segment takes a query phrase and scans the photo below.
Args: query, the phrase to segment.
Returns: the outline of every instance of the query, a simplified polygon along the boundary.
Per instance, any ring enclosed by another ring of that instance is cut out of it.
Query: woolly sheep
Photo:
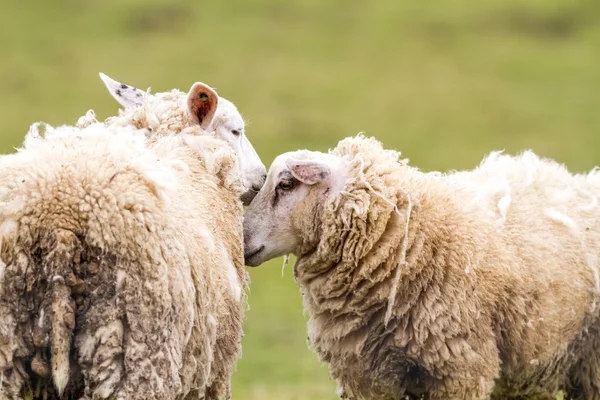
[[[515,158],[490,160],[477,171],[452,174],[424,173],[411,166],[394,151],[384,150],[378,141],[360,136],[343,140],[327,154],[303,150],[276,157],[263,187],[244,215],[245,263],[254,267],[272,258],[293,252],[297,258],[293,269],[310,319],[307,326],[311,346],[329,366],[331,376],[337,381],[341,399],[397,399],[404,395],[426,395],[428,399],[488,399],[493,393],[498,399],[532,395],[547,396],[561,388],[575,399],[600,399],[600,334],[597,269],[600,234],[596,226],[600,210],[589,198],[598,194],[598,172],[573,177],[563,166],[548,160],[534,160],[530,153]],[[513,201],[497,201],[507,194],[486,185],[485,173],[493,170],[507,186]],[[478,184],[482,184],[483,201],[476,200]],[[530,174],[525,177],[519,164],[528,165]],[[501,164],[511,167],[502,174]]]
[[[0,157],[0,399],[42,398],[109,399],[221,399],[230,397],[230,377],[241,352],[242,324],[249,278],[243,266],[241,204],[238,198],[242,190],[235,151],[226,142],[196,130],[183,134],[166,134],[148,139],[131,125],[113,126],[93,122],[84,128],[63,126],[40,133],[40,126],[33,126],[18,153]],[[191,109],[205,108],[198,121],[200,128],[208,125],[220,99],[210,87],[196,82],[189,93]]]
[[[189,113],[185,111],[190,107],[186,102],[190,100],[187,95],[177,90],[152,95],[149,90],[145,92],[130,85],[120,83],[100,72],[100,77],[113,98],[117,100],[124,108],[119,117],[109,119],[108,124],[118,126],[134,124],[137,128],[148,129],[148,134],[153,137],[166,135],[170,135],[174,132],[209,134],[226,142],[233,148],[237,155],[242,182],[246,190],[242,198],[247,205],[262,186],[266,177],[266,169],[246,135],[245,130],[245,122],[234,104],[222,97],[218,98],[218,106],[213,118],[205,118],[206,123],[199,131],[197,113],[202,111],[202,107]],[[86,120],[82,119],[80,123]]]

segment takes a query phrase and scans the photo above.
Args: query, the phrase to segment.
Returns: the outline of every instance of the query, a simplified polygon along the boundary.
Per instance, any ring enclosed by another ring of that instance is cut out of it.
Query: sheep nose
[[[259,192],[261,190],[262,186],[262,185],[253,184],[251,189],[256,192]]]

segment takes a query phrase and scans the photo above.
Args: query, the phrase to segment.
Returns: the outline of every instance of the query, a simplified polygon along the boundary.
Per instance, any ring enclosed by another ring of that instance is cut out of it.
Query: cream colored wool
[[[310,186],[291,212],[291,231],[296,241],[294,272],[309,316],[308,331],[311,346],[329,366],[331,377],[337,381],[341,399],[398,399],[407,394],[433,399],[488,399],[528,398],[535,395],[547,398],[562,388],[574,399],[600,399],[600,331],[597,278],[600,232],[596,226],[600,210],[596,203],[598,172],[573,177],[563,166],[527,153],[517,157],[492,156],[474,172],[455,174],[424,173],[400,160],[397,152],[384,150],[378,141],[359,136],[341,141],[329,154],[343,163],[344,187],[323,199],[317,189]],[[261,205],[268,201],[261,191],[245,215],[244,230],[252,234],[252,224],[262,218]],[[289,155],[303,159],[300,152]]]
[[[241,351],[242,325],[249,279],[242,260],[240,187],[235,155],[225,142],[201,135],[168,136],[166,131],[151,141],[131,127],[106,126],[92,121],[86,128],[58,127],[41,136],[34,127],[17,153],[0,157],[0,399],[20,399],[28,392],[35,398],[58,399],[54,386],[66,385],[65,397],[79,399],[221,399],[230,397],[230,378]]]

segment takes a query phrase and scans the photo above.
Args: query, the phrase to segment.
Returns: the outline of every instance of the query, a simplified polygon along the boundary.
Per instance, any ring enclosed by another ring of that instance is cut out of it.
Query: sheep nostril
[[[251,189],[256,192],[259,192],[261,190],[262,186],[262,185],[253,184]]]

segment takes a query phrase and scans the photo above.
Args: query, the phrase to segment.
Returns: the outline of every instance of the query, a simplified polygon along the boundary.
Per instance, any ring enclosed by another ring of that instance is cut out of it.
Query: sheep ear
[[[144,102],[144,95],[146,93],[141,90],[131,86],[123,84],[112,79],[106,75],[100,72],[99,75],[113,98],[125,108],[134,107],[140,105]]]
[[[329,166],[323,163],[312,160],[296,160],[292,159],[286,161],[286,165],[294,177],[303,183],[309,185],[313,185],[321,182],[331,175],[331,171]]]
[[[210,87],[200,82],[196,82],[192,86],[188,94],[187,103],[188,109],[190,113],[203,129],[205,129],[209,126],[213,119],[218,105],[218,94]]]

